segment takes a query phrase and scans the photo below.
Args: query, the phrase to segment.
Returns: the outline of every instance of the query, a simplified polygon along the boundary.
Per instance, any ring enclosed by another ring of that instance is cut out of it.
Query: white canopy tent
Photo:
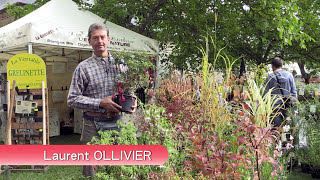
[[[70,0],[51,0],[40,8],[16,21],[1,28],[0,29],[0,53],[16,54],[27,49],[30,54],[33,48],[38,48],[38,50],[42,50],[48,52],[61,54],[61,49],[70,50],[91,50],[91,48],[87,41],[87,35],[88,27],[93,23],[105,23],[110,30],[110,40],[109,50],[114,51],[118,51],[125,50],[133,52],[140,50],[145,51],[151,55],[157,55],[159,51],[159,46],[157,41],[134,32],[110,22],[106,21],[102,18],[88,11],[80,10],[77,4]]]
[[[47,67],[47,72],[49,95],[54,91],[63,87],[69,86],[71,81],[72,73],[68,71],[68,65],[64,65],[66,73],[60,74],[56,74],[49,66],[57,71],[59,62],[78,62],[90,56],[92,49],[87,40],[87,34],[89,26],[93,23],[102,23],[106,24],[110,31],[110,44],[107,48],[112,51],[119,51],[126,50],[131,52],[135,52],[139,50],[145,51],[151,56],[157,56],[159,51],[159,44],[157,41],[139,34],[110,22],[106,21],[102,18],[88,11],[80,10],[77,4],[70,0],[52,0],[29,14],[1,28],[0,29],[0,58],[3,66],[0,66],[0,75],[5,77],[7,61],[15,54],[29,52],[37,55],[45,60]],[[56,108],[59,114],[61,120],[66,115],[64,111],[66,103],[52,104],[51,107]],[[80,132],[80,112],[76,111],[75,115],[79,122],[75,120],[75,132]],[[3,138],[5,126],[0,127],[0,140]],[[1,119],[6,119],[6,112],[0,112]],[[6,98],[0,94],[0,99],[3,104]],[[51,127],[59,127],[50,125],[50,133],[54,132]],[[60,119],[58,118],[51,118],[50,122],[55,122],[51,119]],[[66,93],[65,88],[63,88],[64,96]],[[50,70],[52,74],[48,74]]]

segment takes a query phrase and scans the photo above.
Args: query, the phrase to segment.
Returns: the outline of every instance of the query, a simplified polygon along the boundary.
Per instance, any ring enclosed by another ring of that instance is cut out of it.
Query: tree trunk
[[[146,31],[146,29],[153,21],[157,16],[157,14],[159,10],[162,7],[167,3],[167,0],[159,0],[157,4],[152,8],[151,12],[149,12],[147,17],[144,17],[143,21],[142,21],[140,26],[137,31],[137,33],[142,34]]]
[[[304,78],[305,83],[308,84],[310,83],[310,79],[311,75],[310,73],[306,73],[305,68],[305,63],[303,62],[298,62],[298,65],[302,75],[302,78]]]

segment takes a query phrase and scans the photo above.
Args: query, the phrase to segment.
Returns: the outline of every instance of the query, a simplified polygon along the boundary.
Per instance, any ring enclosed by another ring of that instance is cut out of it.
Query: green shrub
[[[143,109],[143,116],[141,117],[138,116],[135,123],[140,125],[138,130],[132,121],[124,124],[124,123],[119,122],[119,126],[122,128],[120,132],[114,130],[112,131],[99,131],[100,138],[94,137],[91,144],[92,145],[163,145],[167,149],[169,154],[169,158],[167,162],[163,165],[159,166],[155,165],[151,165],[113,166],[101,166],[95,176],[99,179],[145,179],[150,178],[159,177],[164,174],[173,174],[172,170],[181,159],[177,156],[179,152],[175,149],[176,145],[172,140],[172,136],[173,130],[171,125],[167,119],[162,113],[166,110],[153,104],[148,104]],[[137,136],[137,131],[140,131],[141,134]]]

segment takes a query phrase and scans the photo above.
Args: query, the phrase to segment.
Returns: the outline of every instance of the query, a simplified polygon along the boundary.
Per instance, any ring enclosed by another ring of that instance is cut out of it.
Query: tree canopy
[[[110,21],[144,35],[158,40],[162,43],[172,42],[174,46],[172,54],[163,61],[181,70],[196,70],[201,63],[202,54],[199,48],[204,47],[206,36],[213,40],[215,47],[209,53],[209,62],[213,62],[214,55],[218,49],[223,48],[225,53],[231,57],[240,58],[248,64],[260,64],[268,62],[269,59],[277,55],[283,56],[285,60],[295,61],[308,67],[309,62],[315,62],[319,64],[318,54],[319,44],[316,40],[319,39],[319,2],[316,0],[252,0],[254,1],[244,0],[240,1],[234,0],[150,0],[146,1],[134,0],[95,0],[93,5],[89,4],[84,0],[73,0],[86,9]],[[49,0],[37,0],[32,7],[27,7],[24,12],[28,13]],[[16,17],[23,15],[22,10],[8,7],[8,12]]]
[[[164,61],[173,63],[176,68],[181,69],[187,69],[189,64],[189,69],[195,69],[201,62],[201,54],[198,48],[205,45],[205,37],[211,36],[218,48],[225,47],[225,51],[232,57],[240,57],[247,62],[252,62],[256,64],[266,63],[269,58],[277,54],[284,56],[290,48],[294,46],[301,51],[305,51],[312,42],[319,35],[306,30],[306,26],[309,26],[310,18],[317,16],[317,5],[309,6],[318,2],[291,0],[287,1],[279,0],[270,1],[264,0],[246,1],[224,0],[216,0],[218,1],[206,0],[201,1],[195,0],[186,1],[184,0],[174,0],[170,1],[164,0],[137,1],[121,0],[113,0],[109,1],[101,0],[97,0],[93,6],[88,9],[110,21],[111,21],[142,34],[160,40],[163,44],[169,41],[174,43],[174,50],[170,57]],[[214,56],[214,48],[211,48],[211,61]],[[317,24],[316,20],[312,20],[312,24]]]

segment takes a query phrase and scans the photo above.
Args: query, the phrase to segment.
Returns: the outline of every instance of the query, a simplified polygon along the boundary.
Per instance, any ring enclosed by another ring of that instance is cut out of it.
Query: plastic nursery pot
[[[305,163],[301,163],[301,172],[304,173],[310,173],[311,171],[311,166],[309,164]]]
[[[313,167],[311,168],[311,172],[310,172],[312,177],[318,179],[320,179],[320,168],[318,167]]]
[[[135,97],[131,95],[120,95],[118,94],[113,101],[122,107],[121,111],[123,112],[127,112],[132,111],[132,107],[134,104],[136,97]]]

